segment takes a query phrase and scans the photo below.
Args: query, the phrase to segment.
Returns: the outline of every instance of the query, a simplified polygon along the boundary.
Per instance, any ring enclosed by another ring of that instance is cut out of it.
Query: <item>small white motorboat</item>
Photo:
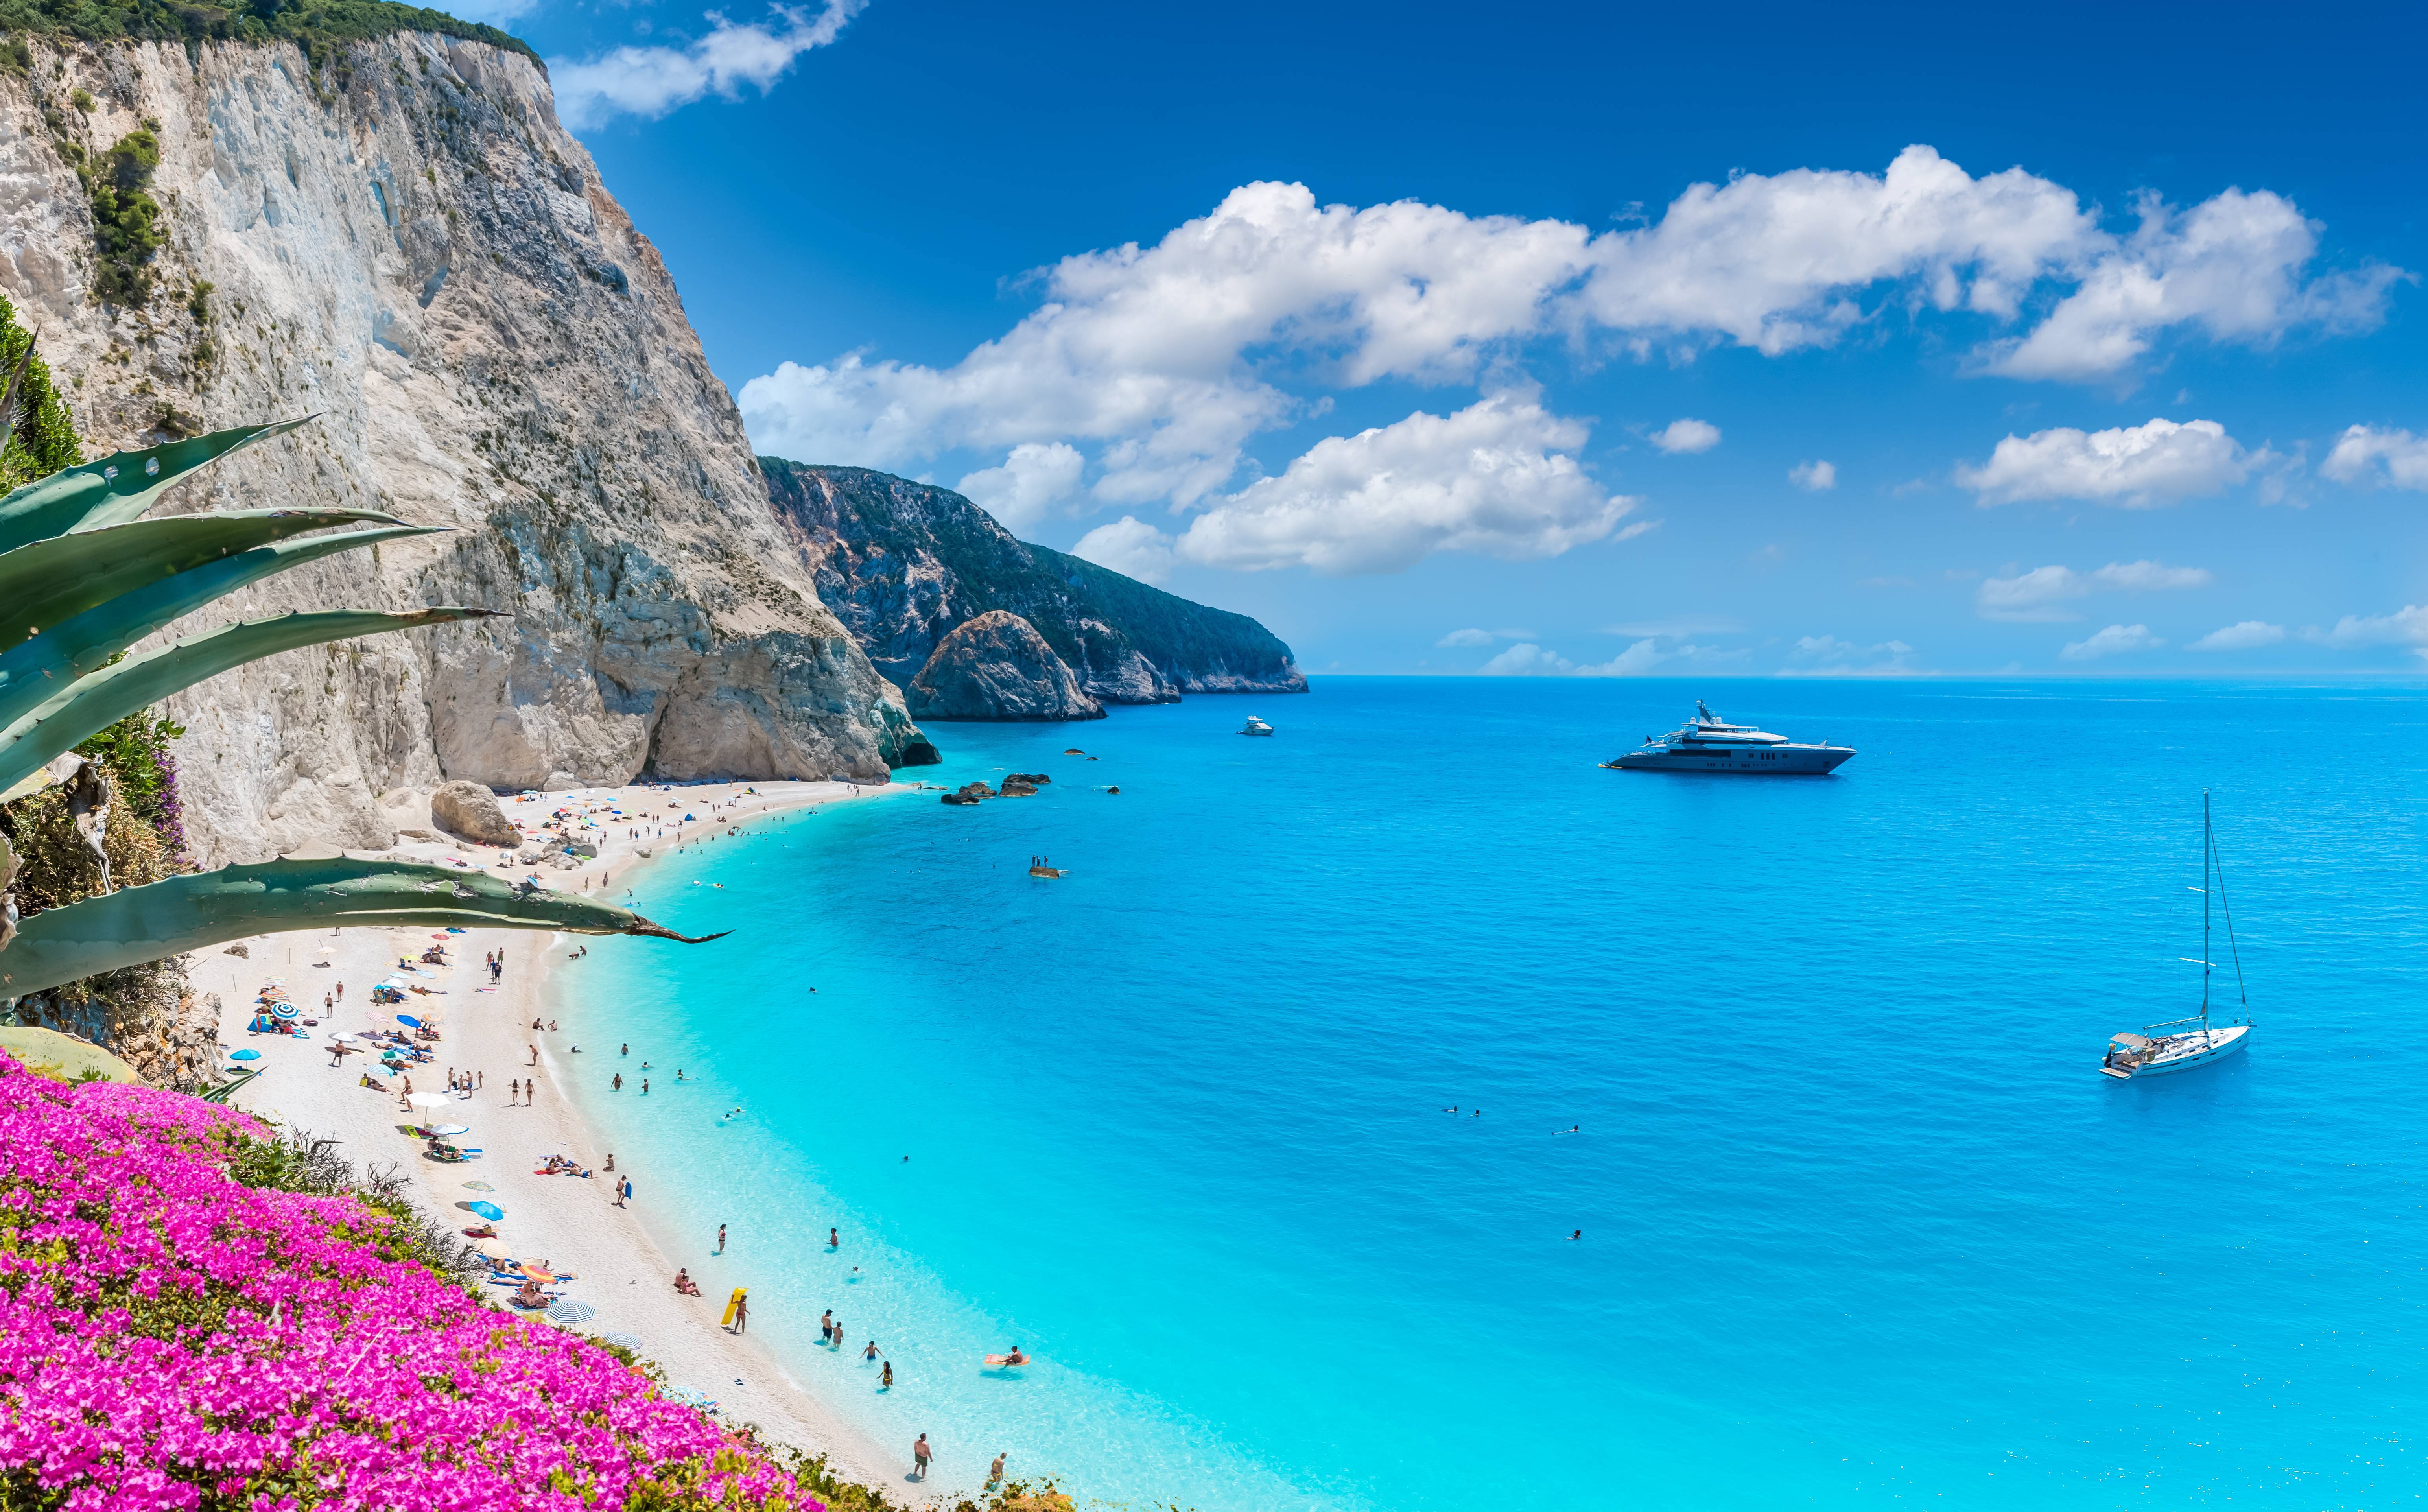
[[[1249,716],[1245,724],[1239,733],[1250,736],[1272,736],[1275,732],[1274,728],[1266,722],[1255,716]]]
[[[2143,1027],[2142,1032],[2113,1034],[2100,1068],[2103,1075],[2122,1079],[2180,1071],[2215,1061],[2245,1048],[2253,1027],[2247,1015],[2247,993],[2240,974],[2239,954],[2209,817],[2208,794],[2204,792],[2204,886],[2191,889],[2204,895],[2204,957],[2181,959],[2203,967],[2203,997],[2197,1016]],[[2215,879],[2215,896],[2228,929],[2230,953],[2238,978],[2238,991],[2245,1014],[2222,1027],[2211,1025],[2209,1011],[2209,978],[2215,967],[2208,959],[2210,935],[2209,882]]]

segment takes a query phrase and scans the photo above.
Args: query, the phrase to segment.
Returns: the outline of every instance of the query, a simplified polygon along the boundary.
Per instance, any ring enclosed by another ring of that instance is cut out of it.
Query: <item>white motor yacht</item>
[[[1273,728],[1268,723],[1255,716],[1249,716],[1245,724],[1239,733],[1251,736],[1272,736],[1275,732]]]
[[[1752,775],[1825,775],[1858,753],[1852,748],[1826,744],[1795,744],[1782,735],[1725,721],[1698,698],[1695,716],[1683,727],[1660,737],[1647,736],[1644,747],[1601,764],[1611,769],[1721,772]]]
[[[2246,1048],[2252,1028],[2228,903],[2210,821],[2208,794],[2204,792],[2204,885],[2193,890],[2204,895],[2204,958],[2182,960],[2202,966],[2203,994],[2197,1016],[2144,1027],[2141,1033],[2113,1034],[2100,1068],[2104,1075],[2121,1079],[2181,1071],[2214,1061]],[[2211,896],[2227,925],[2231,956],[2238,978],[2238,993],[2245,1012],[2224,1027],[2210,1023],[2209,978],[2215,968],[2209,959]]]

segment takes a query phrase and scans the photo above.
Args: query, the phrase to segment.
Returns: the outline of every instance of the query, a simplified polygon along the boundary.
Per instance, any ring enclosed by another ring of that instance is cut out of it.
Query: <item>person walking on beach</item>
[[[627,1204],[632,1193],[632,1185],[627,1176],[620,1182],[620,1196],[619,1207]]]
[[[927,1434],[922,1432],[912,1449],[915,1465],[915,1477],[924,1482],[927,1478],[931,1456],[931,1451]]]
[[[510,1079],[510,1106],[516,1106],[520,1100],[520,1078]]]
[[[535,1067],[539,1058],[535,1044],[527,1045],[530,1055],[530,1065]]]
[[[748,1310],[746,1296],[737,1297],[735,1304],[735,1317],[730,1331],[737,1336],[746,1332]]]

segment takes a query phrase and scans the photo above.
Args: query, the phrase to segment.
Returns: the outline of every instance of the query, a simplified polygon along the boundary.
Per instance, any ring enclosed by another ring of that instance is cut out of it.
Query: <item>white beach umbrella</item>
[[[483,1239],[473,1241],[472,1248],[478,1253],[489,1258],[501,1259],[513,1259],[513,1252],[503,1241],[496,1239]]]
[[[417,1093],[409,1095],[406,1100],[411,1107],[425,1109],[435,1109],[448,1106],[453,1100],[449,1094],[431,1093]]]

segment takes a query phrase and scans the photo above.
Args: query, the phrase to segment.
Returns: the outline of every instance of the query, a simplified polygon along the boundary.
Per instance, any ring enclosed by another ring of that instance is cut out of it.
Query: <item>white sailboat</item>
[[[2203,894],[2204,952],[2202,959],[2180,958],[2202,967],[2203,995],[2198,1016],[2142,1027],[2141,1032],[2114,1034],[2100,1069],[2104,1075],[2123,1079],[2180,1071],[2218,1060],[2245,1048],[2252,1031],[2245,988],[2210,817],[2208,793],[2204,789],[2204,886],[2190,890]],[[2211,880],[2215,883],[2214,896],[2226,924],[2242,1013],[2226,1026],[2213,1026],[2210,1020],[2210,978],[2215,968],[2210,959]]]

